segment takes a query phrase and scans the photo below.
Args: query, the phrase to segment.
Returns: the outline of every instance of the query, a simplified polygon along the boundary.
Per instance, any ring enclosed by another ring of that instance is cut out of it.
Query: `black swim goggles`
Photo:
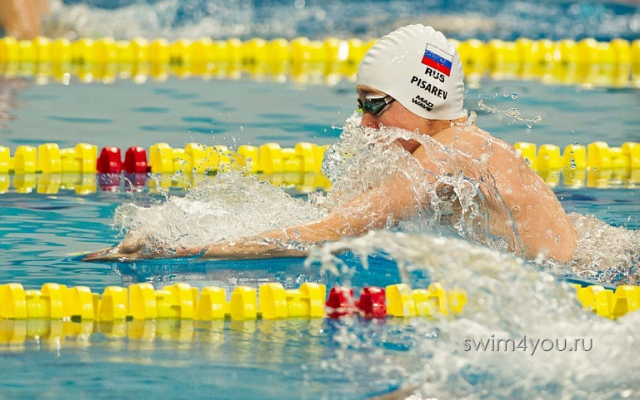
[[[358,112],[369,112],[379,117],[386,109],[391,103],[396,100],[388,94],[387,96],[378,98],[365,98],[364,104],[360,98],[357,99],[358,107]]]

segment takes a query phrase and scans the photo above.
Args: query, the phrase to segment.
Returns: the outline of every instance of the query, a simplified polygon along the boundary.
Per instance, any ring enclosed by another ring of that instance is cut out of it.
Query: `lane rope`
[[[24,76],[36,77],[36,83],[49,83],[48,77],[67,84],[74,75],[82,82],[102,81],[109,84],[117,79],[130,78],[141,84],[150,77],[162,81],[171,74],[181,77],[195,76],[205,78],[236,78],[243,73],[259,78],[268,75],[279,81],[287,74],[295,81],[307,82],[310,76],[323,76],[326,84],[335,84],[339,78],[354,79],[360,61],[366,52],[378,39],[369,40],[328,38],[322,41],[304,38],[267,40],[256,38],[244,42],[234,38],[216,41],[206,38],[191,41],[184,38],[173,42],[162,39],[148,40],[140,38],[117,41],[109,37],[96,39],[84,38],[73,41],[40,37],[33,40],[17,40],[11,37],[0,38],[0,75],[9,78]],[[457,45],[467,80],[473,81],[488,73],[495,79],[540,78],[543,82],[611,86],[640,86],[640,40],[613,39],[606,43],[590,38],[576,42],[568,39],[556,41],[521,38],[515,41],[492,40],[485,42],[475,39],[461,41],[451,40]]]
[[[31,289],[25,290],[19,282],[0,285],[0,320],[48,320],[108,322],[134,320],[185,320],[206,321],[225,320],[238,321],[288,319],[338,318],[346,316],[357,316],[365,319],[429,317],[450,317],[463,314],[468,300],[466,292],[459,289],[445,289],[440,283],[434,282],[426,289],[412,289],[406,284],[389,285],[385,288],[368,286],[363,288],[357,300],[352,288],[338,286],[332,287],[327,297],[326,285],[308,282],[295,289],[285,289],[281,283],[273,282],[260,285],[259,289],[242,286],[235,287],[229,298],[224,288],[216,287],[195,288],[186,283],[176,283],[157,290],[149,283],[134,284],[128,287],[107,286],[101,295],[84,286],[69,287],[55,283],[44,283],[40,290]],[[640,286],[621,285],[613,290],[597,285],[570,284],[583,308],[606,318],[616,319],[640,308]]]
[[[101,296],[84,286],[70,287],[54,283],[45,283],[40,290],[25,290],[19,282],[0,285],[0,319],[40,319],[105,321],[126,320],[167,319],[210,321],[229,319],[235,321],[263,319],[311,318],[338,318],[344,316],[359,316],[366,319],[393,317],[431,317],[437,314],[447,316],[462,313],[467,301],[466,293],[456,289],[445,290],[441,284],[433,283],[426,289],[412,289],[406,284],[391,285],[384,288],[364,286],[357,300],[354,296],[353,289],[338,286],[331,288],[327,298],[326,285],[306,282],[297,289],[285,289],[281,283],[267,283],[260,286],[257,292],[255,288],[239,286],[234,289],[228,302],[225,288],[207,287],[200,290],[185,283],[177,283],[157,290],[149,283],[138,283],[127,288],[116,286],[107,286]]]
[[[37,146],[21,145],[16,148],[12,157],[10,148],[0,145],[0,193],[8,192],[13,179],[13,185],[18,193],[32,193],[55,194],[61,189],[72,189],[78,194],[96,193],[98,185],[102,191],[119,191],[124,181],[125,189],[149,186],[151,192],[174,188],[188,189],[197,186],[204,175],[224,171],[235,170],[255,174],[277,186],[292,186],[302,192],[331,189],[330,181],[320,171],[327,146],[301,141],[291,148],[283,147],[276,143],[267,143],[260,146],[241,145],[235,152],[226,146],[208,146],[191,142],[183,148],[174,148],[165,143],[154,144],[148,150],[139,146],[128,147],[123,160],[121,149],[111,146],[102,148],[99,155],[97,146],[82,142],[71,148],[61,148],[56,142]],[[626,142],[619,147],[609,146],[606,142],[598,141],[585,146],[576,144],[567,145],[562,152],[559,146],[549,144],[537,145],[520,141],[514,145],[517,151],[550,187],[558,186],[561,176],[566,187],[574,188],[589,187],[603,188],[612,187],[636,188],[640,183],[640,143]],[[150,179],[148,173],[155,174],[159,179]]]

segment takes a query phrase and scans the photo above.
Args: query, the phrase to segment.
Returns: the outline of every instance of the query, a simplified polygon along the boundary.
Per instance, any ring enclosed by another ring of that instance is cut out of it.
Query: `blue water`
[[[390,320],[382,322],[306,320],[201,323],[171,321],[113,324],[0,320],[0,398],[24,398],[179,398],[360,399],[388,392],[424,379],[420,369],[430,361],[426,348],[432,339],[410,321]],[[28,78],[0,81],[0,142],[6,147],[54,142],[65,148],[84,141],[100,146],[145,146],[164,141],[177,148],[191,142],[234,146],[274,141],[289,147],[302,140],[327,145],[337,140],[342,123],[355,109],[353,82],[341,81],[335,85],[282,83],[246,78],[235,80],[170,79],[139,84],[124,79],[111,84],[36,85]],[[211,1],[85,1],[104,8],[84,11],[90,23],[71,21],[72,0],[56,15],[82,35],[196,37],[204,33],[211,37],[342,36],[375,37],[402,23],[419,20],[449,23],[461,15],[469,22],[466,28],[450,26],[449,35],[458,38],[581,38],[586,36],[638,38],[640,27],[636,5],[610,2],[496,2],[384,1],[363,2],[313,1],[292,2],[276,1],[232,1],[223,6]],[[396,263],[380,255],[370,257],[367,269],[350,253],[341,258],[354,269],[348,275],[334,276],[298,259],[237,262],[188,262],[164,261],[124,264],[92,264],[80,262],[83,253],[117,243],[123,235],[112,227],[114,209],[122,203],[155,204],[164,197],[145,191],[120,190],[79,196],[67,189],[55,195],[0,193],[0,282],[18,282],[33,290],[46,282],[88,286],[99,293],[104,287],[150,281],[157,287],[182,281],[198,287],[216,285],[231,291],[237,285],[255,286],[273,280],[291,288],[309,280],[330,285],[349,283],[357,289],[367,285],[383,286],[401,281]],[[632,88],[594,88],[542,84],[534,81],[483,81],[467,93],[466,107],[479,113],[478,125],[503,140],[564,145],[604,140],[613,146],[640,139],[639,91]],[[612,225],[640,231],[640,189],[620,187],[605,189],[565,187],[562,182],[553,189],[567,211],[593,215]],[[476,371],[466,365],[453,368],[453,377],[478,388],[478,396],[491,397],[492,382],[511,375],[508,363],[498,376],[484,370]],[[503,109],[516,107],[526,119],[541,116],[543,121],[530,127],[503,114],[487,114],[479,108],[478,101]],[[602,394],[612,387],[634,387],[621,369],[604,383],[591,379]],[[551,397],[563,387],[549,377],[532,390],[542,397]],[[414,288],[426,287],[431,279],[424,270],[414,270],[407,279]],[[345,344],[344,330],[356,337]],[[443,394],[443,398],[454,397],[457,389]],[[611,358],[598,365],[617,365]],[[26,341],[15,332],[26,332]],[[143,330],[147,338],[135,338]],[[112,21],[118,17],[125,28]],[[554,359],[556,365],[569,359]],[[583,380],[579,386],[593,387]]]
[[[363,398],[393,390],[415,379],[418,353],[410,351],[418,342],[409,324],[363,324],[361,329],[373,335],[359,348],[349,350],[350,361],[343,368],[338,365],[344,351],[338,340],[342,331],[328,321],[293,321],[276,322],[222,323],[212,326],[183,322],[162,321],[148,329],[157,331],[156,338],[141,341],[116,332],[132,332],[132,326],[96,325],[89,339],[71,335],[61,342],[47,343],[47,336],[4,347],[0,388],[11,399],[46,391],[50,397],[133,397],[142,392],[162,398],[203,397],[238,398]],[[304,140],[326,145],[337,139],[342,122],[353,111],[354,95],[351,82],[340,82],[337,86],[284,84],[243,79],[239,81],[172,80],[138,85],[126,80],[110,85],[29,85],[13,95],[12,118],[2,131],[4,145],[37,144],[54,141],[65,147],[84,140],[100,146],[115,145],[122,147],[167,142],[176,148],[192,141],[233,146],[276,141],[287,147]],[[65,189],[54,195],[7,193],[0,196],[0,250],[3,255],[0,282],[20,282],[27,288],[38,288],[45,282],[56,282],[72,286],[85,285],[100,293],[105,286],[151,281],[157,288],[178,281],[198,287],[219,285],[229,292],[237,285],[256,286],[267,281],[277,281],[292,289],[309,280],[330,285],[350,283],[357,289],[367,285],[383,286],[401,281],[395,262],[380,256],[371,258],[367,270],[349,253],[342,258],[354,268],[350,275],[335,277],[317,267],[305,268],[301,259],[239,262],[152,262],[128,264],[92,264],[80,262],[82,253],[117,243],[122,234],[112,228],[114,208],[123,203],[154,204],[164,199],[158,194],[125,190],[117,193],[101,191],[83,197]],[[638,95],[634,90],[587,89],[569,86],[545,86],[535,82],[484,82],[467,94],[467,107],[479,113],[479,125],[505,140],[564,145],[576,142],[583,144],[604,139],[613,145],[637,139],[638,113]],[[594,215],[610,224],[640,230],[640,188],[601,189],[564,187],[561,182],[554,190],[567,210]],[[498,114],[486,114],[476,106],[479,100],[502,109],[517,107],[525,117],[542,116],[542,122],[531,127]],[[382,373],[360,368],[352,357],[362,352],[365,361],[374,348],[381,360],[393,360],[396,369]],[[413,287],[426,287],[430,280],[426,274],[416,270],[408,279]],[[1,321],[0,330],[14,331],[18,321]],[[182,191],[174,189],[172,195],[182,195]],[[33,381],[40,381],[37,388],[31,387]]]
[[[110,35],[119,38],[143,37],[192,38],[203,36],[218,38],[239,37],[243,39],[257,36],[266,38],[283,37],[289,39],[299,36],[322,38],[330,36],[341,37],[379,37],[403,24],[420,22],[432,25],[450,37],[458,39],[479,38],[484,40],[495,38],[513,40],[519,37],[558,39],[594,37],[600,41],[620,37],[630,40],[638,38],[640,31],[637,2],[629,1],[569,1],[549,0],[533,3],[525,1],[489,0],[378,0],[370,1],[360,0],[346,1],[330,0],[232,0],[224,2],[214,2],[201,0],[64,0],[65,5],[53,14],[60,31],[70,30],[69,35],[92,36]]]
[[[175,147],[182,147],[189,142],[235,146],[246,144],[260,145],[271,140],[290,147],[301,141],[329,144],[337,140],[343,120],[354,111],[355,97],[351,82],[344,81],[335,86],[302,86],[292,83],[257,82],[247,78],[239,81],[190,79],[184,80],[172,79],[166,82],[149,82],[141,86],[128,81],[118,81],[114,84],[29,86],[14,95],[14,103],[21,105],[8,111],[14,116],[3,131],[3,145],[16,149],[17,145],[56,142],[62,147],[73,147],[77,142],[86,141],[101,147],[115,145],[124,150],[131,146],[148,147],[155,143],[166,142]],[[78,198],[73,192],[62,190],[56,196],[10,193],[0,195],[3,239],[0,245],[5,254],[9,270],[1,277],[3,281],[19,278],[24,284],[36,286],[53,279],[100,288],[119,281],[109,266],[80,263],[71,253],[85,252],[116,243],[121,234],[111,228],[113,212],[118,204],[134,201],[139,204],[149,204],[163,200],[160,195],[124,191],[120,193],[99,192]],[[478,125],[507,142],[525,141],[541,144],[548,143],[563,146],[574,143],[586,144],[604,139],[612,146],[638,140],[637,127],[640,123],[640,115],[629,111],[637,108],[640,99],[636,91],[621,89],[582,89],[578,87],[543,85],[536,82],[508,81],[503,82],[483,81],[480,88],[468,90],[466,107],[479,113]],[[604,190],[591,188],[573,189],[560,185],[554,189],[569,213],[593,214],[612,225],[636,229],[640,226],[638,189],[623,188]],[[542,116],[542,122],[529,128],[525,123],[500,114],[486,113],[478,108],[479,100],[504,110],[515,106],[526,117]],[[172,194],[181,195],[182,190],[174,189]],[[24,265],[35,268],[25,271]]]
[[[277,398],[288,399],[311,398],[361,398],[397,388],[398,384],[369,375],[354,388],[355,377],[334,372],[318,365],[318,360],[335,355],[337,345],[331,338],[337,323],[318,321],[293,320],[272,322],[265,321],[241,323],[194,323],[190,321],[176,321],[148,322],[146,329],[155,328],[160,337],[152,341],[122,338],[116,333],[119,327],[107,324],[98,324],[89,342],[78,338],[66,339],[62,344],[30,341],[23,348],[4,346],[1,358],[3,376],[2,389],[4,398],[23,398],[27,396],[53,398],[136,398],[142,394],[155,398]],[[0,329],[15,328],[18,321],[1,321]],[[372,332],[381,331],[381,326],[367,328]]]
[[[76,83],[65,86],[54,84],[39,86],[24,84],[25,88],[18,90],[15,83],[0,83],[0,90],[11,100],[6,102],[7,113],[17,120],[5,122],[3,145],[13,147],[23,144],[36,145],[53,141],[67,148],[85,140],[100,147],[114,145],[124,149],[136,145],[146,147],[159,142],[166,142],[175,147],[181,147],[190,142],[231,145],[251,144],[258,145],[272,141],[287,147],[304,140],[320,144],[331,144],[339,137],[341,125],[356,108],[356,96],[353,82],[343,80],[334,86],[301,84],[289,81],[282,84],[266,81],[256,81],[247,77],[240,80],[169,79],[166,83],[150,80],[142,85],[126,80],[116,80],[114,84],[95,84],[88,86]],[[619,146],[626,141],[638,141],[637,127],[640,122],[640,115],[631,111],[640,104],[639,91],[629,88],[585,88],[577,86],[543,85],[536,81],[497,81],[483,80],[479,89],[469,89],[464,105],[479,115],[479,126],[498,137],[512,143],[519,141],[562,146],[575,143],[586,144],[603,139],[612,146]],[[479,102],[505,110],[515,106],[525,118],[541,117],[542,121],[529,129],[525,122],[517,121],[501,113],[491,114],[480,109]]]

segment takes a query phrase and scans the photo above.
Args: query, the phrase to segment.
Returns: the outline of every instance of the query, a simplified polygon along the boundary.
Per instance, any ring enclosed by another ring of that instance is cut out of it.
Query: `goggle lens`
[[[369,112],[377,116],[381,115],[389,104],[396,100],[390,96],[386,96],[381,98],[365,98],[364,102],[359,98],[357,99],[358,107],[358,112]]]

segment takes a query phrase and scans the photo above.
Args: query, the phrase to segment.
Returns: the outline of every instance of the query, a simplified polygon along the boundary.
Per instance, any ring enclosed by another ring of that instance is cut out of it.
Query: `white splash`
[[[128,39],[139,37],[150,39],[161,38],[172,40],[180,38],[195,39],[201,37],[225,38],[241,36],[246,36],[251,32],[252,10],[244,1],[232,0],[224,2],[203,2],[183,5],[179,0],[160,0],[150,4],[139,2],[113,9],[102,9],[85,4],[65,5],[59,0],[53,0],[51,6],[52,15],[45,28],[49,36],[63,36],[73,39],[81,37],[95,38],[109,36],[119,39]],[[188,21],[180,23],[182,13],[188,16]]]
[[[501,113],[511,117],[519,121],[525,122],[530,129],[533,123],[539,123],[542,121],[542,117],[538,116],[530,118],[523,117],[519,110],[515,108],[510,108],[505,110],[497,108],[496,106],[487,106],[483,100],[479,100],[478,105],[480,109],[489,113]]]
[[[400,339],[394,337],[392,325],[385,336],[387,345],[399,341],[409,348],[404,352],[383,351],[379,344],[375,365],[358,362],[361,352],[358,342],[369,343],[371,339],[361,338],[363,329],[354,324],[344,324],[339,336],[343,338],[340,356],[342,363],[349,363],[353,356],[357,368],[375,368],[386,365],[402,369],[402,375],[407,382],[421,381],[421,387],[413,393],[413,399],[440,398],[478,399],[487,397],[499,399],[528,398],[584,398],[603,399],[639,396],[640,385],[635,372],[640,366],[639,333],[640,313],[634,313],[613,322],[582,309],[572,288],[539,269],[516,258],[450,238],[387,232],[372,232],[359,238],[345,239],[315,251],[308,263],[317,263],[334,273],[345,268],[332,253],[347,250],[363,255],[381,252],[397,261],[399,266],[407,270],[420,269],[428,271],[433,281],[441,282],[445,287],[465,290],[469,300],[463,317],[428,320],[416,319],[403,328],[395,328],[402,332]],[[485,344],[478,347],[481,339]]]
[[[590,215],[584,216],[573,212],[570,217],[579,234],[578,241],[578,247],[573,256],[574,260],[571,262],[572,272],[578,276],[594,279],[600,282],[621,284],[625,283],[637,284],[639,279],[640,259],[640,231],[630,230],[620,227],[614,227]]]
[[[162,204],[146,208],[130,204],[120,206],[116,212],[116,225],[125,230],[133,230],[165,248],[174,248],[178,246],[196,246],[221,240],[252,236],[276,229],[321,219],[333,208],[341,206],[397,174],[409,177],[417,206],[413,217],[403,220],[387,219],[386,228],[399,228],[407,232],[430,232],[448,236],[456,236],[500,250],[516,247],[518,242],[515,231],[511,240],[496,237],[489,231],[489,218],[483,200],[500,198],[491,178],[479,163],[471,178],[464,175],[462,171],[451,167],[456,165],[454,158],[459,156],[432,139],[395,128],[377,130],[361,127],[355,113],[347,122],[340,140],[328,150],[323,170],[332,182],[334,188],[326,195],[319,193],[312,195],[309,202],[293,198],[280,189],[238,173],[221,173],[193,189],[184,198],[171,196]],[[396,143],[398,139],[417,140],[427,146],[436,170],[428,171],[413,157]]]
[[[115,224],[124,230],[133,230],[169,247],[186,246],[196,246],[223,240],[253,236],[259,233],[322,218],[325,214],[322,209],[300,199],[293,198],[280,189],[273,186],[267,182],[260,182],[255,177],[242,175],[236,171],[217,175],[203,182],[195,189],[190,190],[184,197],[169,196],[164,203],[147,207],[142,207],[131,203],[120,206],[116,209]]]
[[[333,253],[348,250],[362,257],[366,266],[366,255],[382,253],[396,260],[404,277],[412,270],[423,270],[446,287],[465,290],[469,299],[464,316],[456,319],[415,320],[408,323],[387,321],[383,328],[347,319],[332,337],[339,347],[336,360],[327,360],[322,363],[358,383],[358,372],[364,369],[386,380],[420,383],[414,398],[584,398],[638,397],[640,386],[635,373],[640,367],[638,326],[640,313],[631,314],[616,321],[603,319],[581,309],[571,288],[550,275],[544,268],[506,253],[507,245],[488,233],[483,200],[496,188],[475,184],[477,177],[465,177],[459,171],[447,169],[447,175],[439,175],[439,171],[425,171],[410,154],[395,144],[398,139],[418,140],[429,149],[436,166],[450,165],[456,154],[430,139],[397,129],[371,130],[360,126],[356,114],[347,121],[340,140],[328,150],[323,169],[335,187],[329,194],[314,194],[308,203],[291,197],[279,189],[238,173],[220,174],[182,197],[170,196],[163,204],[145,208],[127,204],[118,208],[116,221],[122,228],[139,230],[169,244],[194,245],[237,237],[251,236],[266,231],[322,218],[331,208],[345,203],[396,173],[409,174],[417,197],[427,192],[433,198],[409,221],[388,221],[387,229],[314,248],[308,262],[348,278],[354,272]],[[572,215],[572,221],[580,233],[578,256],[590,271],[626,262],[623,255],[638,254],[638,233],[611,227],[594,218]],[[474,342],[495,340],[513,340],[514,350],[492,351],[472,348]],[[570,352],[565,348],[548,350],[548,343],[574,345],[577,338],[582,346]],[[437,190],[441,183],[451,185],[454,195]],[[570,269],[573,265],[549,265],[551,271]],[[388,351],[395,346],[410,351]],[[478,166],[479,177],[486,172]],[[527,347],[517,346],[523,339]]]

